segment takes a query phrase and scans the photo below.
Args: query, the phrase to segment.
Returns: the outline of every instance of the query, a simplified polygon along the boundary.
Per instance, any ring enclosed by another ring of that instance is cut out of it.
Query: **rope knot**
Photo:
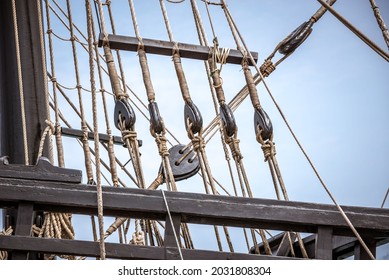
[[[132,140],[132,142],[137,140],[137,132],[132,130],[123,130],[122,132],[122,136],[123,142],[126,142],[127,138],[131,143]]]
[[[144,232],[142,231],[138,231],[140,232],[136,232],[132,234],[132,238],[130,242],[131,244],[138,245],[145,245],[145,239]]]
[[[202,137],[197,135],[191,138],[191,139],[193,146],[193,150],[197,152],[198,151],[203,151],[205,148],[205,143]]]
[[[267,161],[271,158],[273,158],[276,154],[276,152],[274,144],[272,141],[265,141],[267,142],[263,143],[261,147],[263,151],[265,159],[265,161]]]
[[[163,135],[156,135],[155,140],[157,144],[159,152],[162,158],[163,157],[169,156],[169,154],[168,150],[167,145],[166,146],[167,141],[166,137]]]
[[[273,64],[271,60],[267,58],[260,68],[260,72],[264,75],[262,76],[268,77],[276,68]]]
[[[239,145],[240,141],[240,140],[234,137],[227,137],[226,142],[230,147],[232,155],[235,161],[239,161],[243,159],[243,157],[240,151]]]

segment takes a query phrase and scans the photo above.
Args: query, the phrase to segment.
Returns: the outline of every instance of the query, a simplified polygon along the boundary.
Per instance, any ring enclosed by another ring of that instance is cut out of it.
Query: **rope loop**
[[[132,130],[127,130],[127,129],[122,131],[122,136],[123,142],[126,142],[126,140],[130,140],[128,141],[132,142],[137,140],[137,132]]]
[[[239,145],[240,141],[237,137],[237,136],[236,132],[235,135],[231,137],[226,137],[226,142],[230,147],[232,155],[235,161],[239,162],[240,161],[243,159],[243,155],[241,153]]]
[[[140,231],[136,232],[132,234],[132,238],[130,242],[131,244],[138,245],[145,245],[145,235],[143,231]]]
[[[272,158],[274,158],[276,154],[275,146],[273,141],[267,140],[269,141],[264,142],[261,147],[264,154],[265,160],[265,162]]]
[[[161,156],[162,157],[168,157],[169,155],[168,149],[167,146],[167,139],[164,134],[160,135],[156,134],[154,134],[155,140],[156,141],[159,153]]]

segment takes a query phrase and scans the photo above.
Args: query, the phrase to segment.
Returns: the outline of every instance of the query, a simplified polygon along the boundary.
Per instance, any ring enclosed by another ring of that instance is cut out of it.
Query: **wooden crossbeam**
[[[93,257],[100,257],[99,242],[75,240],[55,239],[18,236],[0,236],[0,249],[7,250],[32,251],[42,253],[62,255],[69,255]],[[122,244],[106,242],[106,258],[125,259],[150,259],[161,260],[175,257],[176,251],[165,250],[165,247],[142,246],[138,245]],[[292,258],[238,253],[223,252],[204,250],[182,249],[183,258],[186,260],[286,260]]]
[[[62,127],[61,130],[61,134],[65,136],[77,138],[82,138],[83,134],[82,130]],[[124,143],[121,137],[119,136],[113,136],[113,143],[115,144],[124,145]],[[109,137],[107,134],[99,133],[99,140],[106,143],[109,141]],[[94,136],[93,132],[88,132],[88,139],[93,140]],[[143,145],[142,140],[138,140],[138,144],[140,148]]]
[[[205,46],[181,43],[177,43],[181,58],[186,58],[200,60],[208,60],[212,49]],[[156,40],[150,39],[142,38],[143,45],[146,53],[168,56],[172,56],[173,51],[174,47],[174,43],[169,41]],[[119,50],[132,51],[136,52],[139,46],[139,42],[137,38],[133,37],[116,35],[109,34],[108,39],[110,48]],[[230,49],[229,55],[225,63],[238,64],[242,63],[243,56],[241,52],[234,49]],[[104,35],[100,33],[99,42],[100,48],[103,44]],[[258,57],[258,52],[251,52],[251,54],[257,63]]]
[[[335,206],[320,204],[263,199],[207,195],[203,194],[176,192],[165,192],[171,213],[180,215],[182,223],[190,223],[233,226],[252,228],[262,228],[278,230],[291,230],[299,232],[309,232],[316,233],[321,226],[331,227],[334,235],[354,236]],[[54,182],[48,182],[6,178],[1,178],[0,183],[0,206],[17,206],[20,200],[34,202],[34,210],[88,214],[97,214],[96,190],[94,186],[88,185]],[[161,191],[108,187],[103,186],[104,213],[108,216],[142,218],[160,220],[165,220],[167,214]],[[343,206],[344,211],[361,235],[365,235],[373,237],[389,237],[389,209]]]

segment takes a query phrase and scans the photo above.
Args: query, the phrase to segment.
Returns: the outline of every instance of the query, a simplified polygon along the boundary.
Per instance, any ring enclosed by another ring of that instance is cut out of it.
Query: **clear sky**
[[[389,109],[389,64],[366,45],[332,15],[328,12],[314,26],[311,36],[265,80],[293,129],[331,191],[341,205],[380,207],[389,184]],[[315,0],[240,0],[228,0],[227,4],[250,50],[259,53],[258,64],[262,63],[280,41],[303,22],[308,20],[321,5]],[[258,87],[261,103],[273,122],[278,161],[291,200],[324,203],[331,202],[292,137],[264,87],[261,83]],[[171,58],[149,55],[148,60],[159,109],[167,127],[176,135],[180,143],[189,143],[183,121],[183,102]],[[248,98],[234,113],[239,129],[238,135],[246,169],[255,197],[276,198],[268,167],[264,161],[260,145],[256,142],[253,127],[253,108]],[[383,49],[388,51],[368,0],[338,0],[334,8]],[[183,65],[193,101],[201,111],[206,126],[215,115],[203,62],[183,59]],[[144,38],[168,40],[158,0],[134,0],[140,34]],[[198,40],[189,1],[178,4],[172,4],[165,1],[175,40],[179,42],[197,44]],[[142,159],[147,185],[157,176],[160,160],[154,140],[150,135],[148,122],[136,111],[138,137],[143,140]],[[64,86],[75,87],[74,69],[70,44],[54,38],[57,79]],[[214,177],[232,193],[231,181],[218,134],[207,145],[207,151]],[[147,102],[137,54],[122,52],[127,84],[143,101]],[[245,84],[241,65],[225,65],[222,70],[223,86],[227,101],[231,100]],[[127,0],[113,0],[111,4],[114,16],[117,34],[135,36]],[[236,48],[235,44],[221,8],[210,5],[210,11],[215,31],[221,47]],[[82,152],[73,139],[65,142],[66,163],[67,167],[83,169],[83,159],[76,156]],[[87,53],[78,45],[79,63],[83,87],[90,88]],[[85,14],[83,1],[72,1],[74,22],[85,32]],[[179,184],[179,190],[185,191],[204,192],[200,177],[197,176]],[[208,36],[208,41],[212,42],[212,33],[203,1],[197,1]],[[52,12],[53,32],[64,38],[69,38],[69,34]],[[389,1],[376,0],[384,20],[389,24]],[[79,128],[79,120],[65,104],[62,109],[73,126]],[[85,92],[84,99],[88,119],[92,125],[89,93]],[[116,147],[116,153],[124,163],[129,159],[124,148]],[[68,91],[72,100],[78,105],[76,91]],[[84,231],[85,227],[80,225],[80,238],[88,238]],[[101,112],[100,131],[105,131],[103,114]],[[105,77],[105,88],[111,92],[109,81]],[[110,97],[110,117],[113,110],[113,101]],[[105,22],[109,25],[107,9],[105,9]],[[66,10],[65,0],[57,3]],[[234,241],[240,249],[239,242],[244,243],[243,239]],[[119,131],[113,129],[115,135],[120,135]],[[130,186],[130,180],[122,177]],[[380,254],[388,256],[388,250]],[[58,11],[57,7],[50,1],[54,9]],[[273,61],[281,57],[278,53]]]

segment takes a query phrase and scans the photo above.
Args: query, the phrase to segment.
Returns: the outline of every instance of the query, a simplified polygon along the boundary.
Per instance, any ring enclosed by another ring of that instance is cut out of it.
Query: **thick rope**
[[[69,29],[70,33],[74,67],[76,80],[79,105],[81,117],[81,127],[83,134],[82,140],[83,144],[84,157],[88,183],[94,182],[93,171],[91,161],[91,156],[89,150],[88,134],[88,130],[86,125],[84,108],[82,98],[82,89],[80,77],[79,72],[77,51],[75,42],[75,38],[73,25],[72,12],[71,7],[70,0],[66,1],[67,6],[69,25]]]
[[[312,161],[302,146],[290,125],[285,116],[279,105],[276,101],[270,89],[265,81],[263,76],[251,54],[248,50],[248,48],[235,23],[232,18],[227,6],[224,4],[224,8],[228,15],[232,20],[233,25],[239,36],[241,41],[249,56],[251,61],[260,77],[268,93],[280,114],[285,123],[300,149],[304,155],[322,186],[325,190],[350,228],[353,232],[362,246],[373,260],[375,258],[371,252],[364,241],[351,222],[345,213],[342,208],[337,202],[335,198],[322,179]],[[317,1],[321,1],[322,5],[331,11],[332,7],[320,0]]]
[[[38,22],[39,30],[40,46],[44,46],[45,42],[44,35],[42,3],[42,1],[37,2],[38,14]],[[44,82],[44,93],[46,108],[47,109],[46,114],[46,118],[50,123],[51,121],[50,106],[49,107],[50,100],[49,102],[49,97],[48,82]],[[51,163],[54,164],[54,156],[52,139],[51,136],[56,133],[55,132],[54,130],[50,130],[48,140],[49,154],[48,156]],[[41,47],[41,53],[43,68],[41,73],[42,77],[46,77],[47,65],[45,48]]]
[[[102,190],[101,179],[100,156],[99,134],[98,121],[97,102],[94,67],[95,69],[94,60],[93,30],[92,21],[92,9],[91,5],[90,0],[86,0],[85,4],[86,6],[87,27],[88,39],[89,63],[90,75],[90,79],[92,95],[92,104],[94,139],[95,160],[96,166],[96,188],[97,194],[98,216],[99,229],[100,239],[99,246],[100,244],[100,259],[104,260],[106,254],[105,250],[104,235],[104,227],[103,204]]]
[[[379,55],[387,61],[389,62],[389,54],[382,49],[371,40],[341,15],[334,9],[324,1],[322,0],[316,0],[327,9],[331,13],[343,24],[366,44]]]
[[[382,32],[383,36],[389,50],[389,32],[382,17],[380,13],[379,7],[376,4],[375,0],[370,0],[371,5],[375,16],[378,24]]]
[[[3,235],[8,236],[12,235],[13,230],[12,227],[8,227],[7,229],[2,229],[4,230],[0,231],[0,235]],[[0,260],[7,260],[8,258],[8,252],[6,251],[0,251]]]

